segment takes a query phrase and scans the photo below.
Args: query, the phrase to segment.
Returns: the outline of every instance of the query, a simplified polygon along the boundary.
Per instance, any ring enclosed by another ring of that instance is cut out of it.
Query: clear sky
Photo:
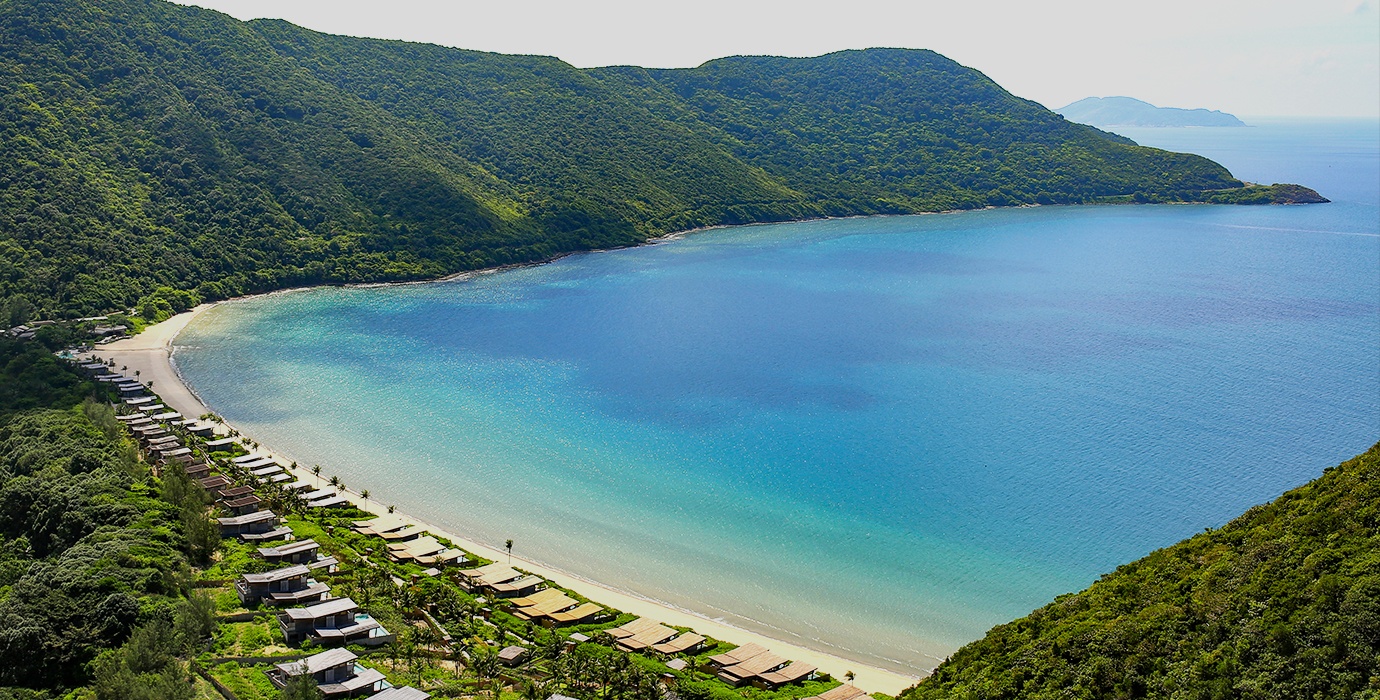
[[[755,0],[703,0],[679,3],[621,0],[371,0],[198,0],[194,3],[242,18],[273,17],[329,33],[418,41],[496,52],[553,55],[579,67],[630,64],[652,67],[686,67],[731,54],[811,56],[842,49],[881,46],[933,49],[986,74],[1012,92],[1055,108],[1087,96],[1129,95],[1162,106],[1215,108],[1247,116],[1380,116],[1380,0],[944,0],[759,1]]]

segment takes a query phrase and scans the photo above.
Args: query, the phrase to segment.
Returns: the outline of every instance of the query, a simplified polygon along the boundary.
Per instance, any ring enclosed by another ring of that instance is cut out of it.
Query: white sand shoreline
[[[868,691],[894,695],[915,683],[917,678],[770,637],[611,586],[590,580],[514,555],[513,564],[599,603],[637,616],[647,616],[669,625],[691,627],[702,634],[737,644],[758,643],[785,657],[810,663],[840,680],[848,670],[856,674],[855,685]],[[172,358],[172,343],[179,333],[198,315],[215,304],[206,304],[147,328],[141,335],[96,347],[94,355],[114,362],[117,368],[126,367],[129,374],[139,371],[139,380],[154,383],[153,389],[167,405],[190,418],[212,412],[178,373]],[[423,527],[474,554],[497,561],[507,561],[507,553],[395,511],[394,516]],[[347,490],[341,493],[359,508],[377,514],[385,514],[388,508],[374,499],[365,500],[355,492]],[[320,480],[307,469],[299,467],[291,472],[299,479]],[[256,450],[279,458],[287,465],[291,460],[261,444]]]

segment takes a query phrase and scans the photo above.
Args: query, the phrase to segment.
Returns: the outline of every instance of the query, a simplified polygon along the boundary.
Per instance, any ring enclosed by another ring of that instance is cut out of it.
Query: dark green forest
[[[205,510],[151,478],[119,424],[102,388],[80,377],[37,344],[0,339],[0,545],[0,698],[41,698],[49,695],[22,690],[94,685],[97,698],[190,698],[190,669],[174,657],[209,636],[215,619],[206,602],[192,592],[189,564],[205,553],[193,540],[186,513]]]
[[[985,638],[965,646],[937,668],[933,675],[902,695],[902,700],[1042,698],[1177,698],[1188,700],[1262,699],[1335,700],[1380,698],[1380,451],[1380,444],[1267,505],[1257,506],[1220,529],[1207,531],[1112,571],[1085,591],[1064,596],[1023,618],[992,629]]]
[[[90,315],[138,306],[146,310],[300,285],[423,279],[471,269],[543,260],[566,252],[637,244],[655,235],[701,226],[858,214],[915,212],[1003,205],[1113,201],[1200,201],[1234,191],[1239,202],[1265,198],[1207,159],[1146,148],[1063,118],[1003,90],[985,76],[930,51],[850,50],[813,59],[728,58],[690,70],[577,69],[554,58],[501,55],[410,43],[328,36],[276,21],[241,22],[215,12],[153,0],[0,0],[0,307],[11,322]]]

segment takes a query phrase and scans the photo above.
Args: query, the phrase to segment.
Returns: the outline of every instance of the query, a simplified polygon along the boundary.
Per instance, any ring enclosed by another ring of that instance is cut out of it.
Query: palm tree
[[[367,505],[370,495],[370,491],[367,489],[365,489],[360,492],[360,496],[364,499]]]
[[[317,477],[318,481],[318,487],[320,484],[320,474],[322,470],[321,465],[317,464],[311,468],[312,473]]]
[[[514,543],[513,539],[507,539],[505,542],[505,547],[507,551],[510,565],[511,563],[512,555],[512,551]]]
[[[853,671],[849,670],[844,675],[845,680],[850,684],[853,682],[856,676]]]
[[[341,482],[339,476],[333,475],[329,480],[330,485],[334,487],[339,487]]]
[[[546,683],[529,679],[525,679],[522,684],[520,693],[524,700],[545,700],[550,694]]]
[[[396,506],[390,504],[387,508],[387,512],[390,514],[394,513]]]

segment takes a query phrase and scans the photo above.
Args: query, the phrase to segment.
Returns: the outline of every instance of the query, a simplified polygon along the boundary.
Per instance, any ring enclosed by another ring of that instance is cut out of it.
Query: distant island
[[[1070,121],[1099,127],[1120,126],[1163,127],[1242,127],[1247,125],[1234,115],[1216,110],[1161,107],[1129,97],[1089,97],[1055,110]]]

